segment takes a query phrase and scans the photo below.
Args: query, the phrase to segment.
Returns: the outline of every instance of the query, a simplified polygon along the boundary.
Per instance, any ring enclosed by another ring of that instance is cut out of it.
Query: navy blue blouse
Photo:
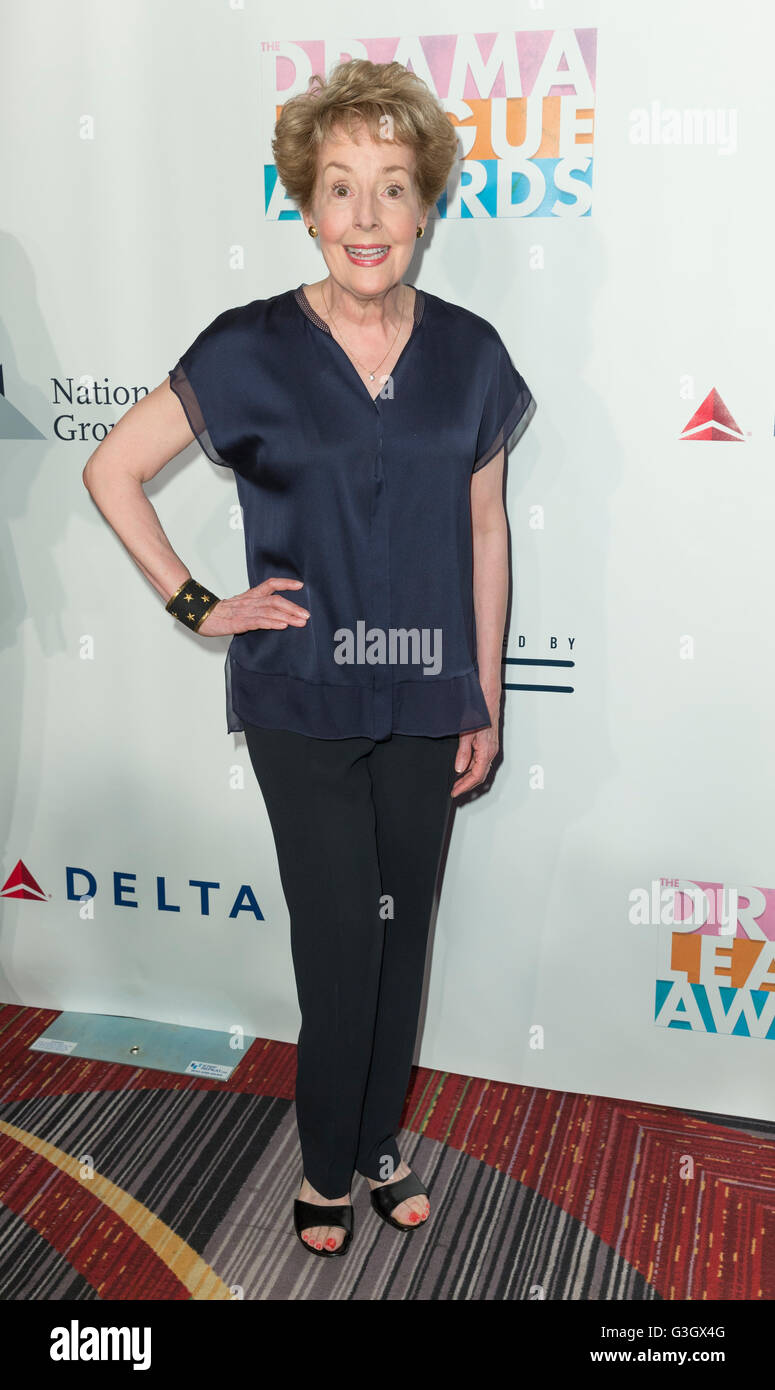
[[[241,731],[245,723],[326,738],[449,735],[486,727],[491,721],[478,676],[474,609],[470,475],[515,441],[534,413],[535,402],[494,327],[473,312],[417,289],[411,334],[380,395],[374,401],[354,365],[307,299],[303,286],[221,312],[184,353],[168,376],[202,449],[211,461],[233,469],[243,516],[249,588],[272,576],[301,579],[305,587],[277,592],[312,614],[303,627],[253,630],[233,636],[226,658],[227,732]]]

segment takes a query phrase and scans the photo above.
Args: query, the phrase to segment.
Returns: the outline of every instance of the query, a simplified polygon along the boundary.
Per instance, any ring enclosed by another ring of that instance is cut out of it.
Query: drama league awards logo
[[[307,91],[313,73],[325,77],[337,62],[364,58],[375,63],[398,62],[421,78],[440,102],[457,132],[462,156],[436,206],[439,218],[559,217],[573,219],[591,215],[593,173],[597,29],[564,27],[560,29],[360,38],[269,40],[261,44],[263,105],[261,142],[268,150],[275,121],[284,102]],[[264,199],[266,220],[297,220],[301,215],[287,197],[273,162],[264,164]]]
[[[651,907],[652,921],[657,928],[657,964],[654,1021],[658,1026],[676,1030],[775,1040],[775,891],[750,885],[730,886],[715,882],[662,879]]]

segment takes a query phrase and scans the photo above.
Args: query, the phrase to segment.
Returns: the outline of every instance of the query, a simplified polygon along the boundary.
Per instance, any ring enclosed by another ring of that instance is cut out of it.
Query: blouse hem
[[[362,737],[381,739],[394,733],[412,736],[441,737],[472,732],[492,725],[476,668],[442,681],[436,679],[392,682],[375,687],[360,685],[324,685],[295,677],[251,671],[241,665],[227,652],[225,669],[227,704],[227,733],[244,732],[245,724],[281,729],[323,739]]]

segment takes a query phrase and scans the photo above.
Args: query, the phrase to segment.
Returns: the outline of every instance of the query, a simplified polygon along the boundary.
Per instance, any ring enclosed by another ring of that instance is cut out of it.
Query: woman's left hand
[[[454,797],[482,783],[489,773],[491,765],[498,751],[499,743],[497,728],[492,726],[460,735],[455,764],[456,771],[462,774],[454,784],[450,795]]]

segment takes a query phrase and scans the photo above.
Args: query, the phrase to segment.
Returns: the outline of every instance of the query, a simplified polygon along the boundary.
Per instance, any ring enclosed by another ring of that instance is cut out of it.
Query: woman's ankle
[[[390,1181],[394,1178],[404,1161],[400,1156],[386,1155],[382,1154],[377,1163],[377,1171],[374,1175],[364,1169],[370,1165],[366,1165],[363,1169],[356,1167],[356,1172],[363,1178],[378,1184]]]
[[[317,1201],[321,1204],[340,1205],[345,1205],[351,1203],[351,1196],[349,1190],[344,1196],[340,1197],[328,1198],[322,1193],[303,1175],[299,1191],[302,1192],[307,1191],[307,1196],[300,1199],[303,1200]]]

